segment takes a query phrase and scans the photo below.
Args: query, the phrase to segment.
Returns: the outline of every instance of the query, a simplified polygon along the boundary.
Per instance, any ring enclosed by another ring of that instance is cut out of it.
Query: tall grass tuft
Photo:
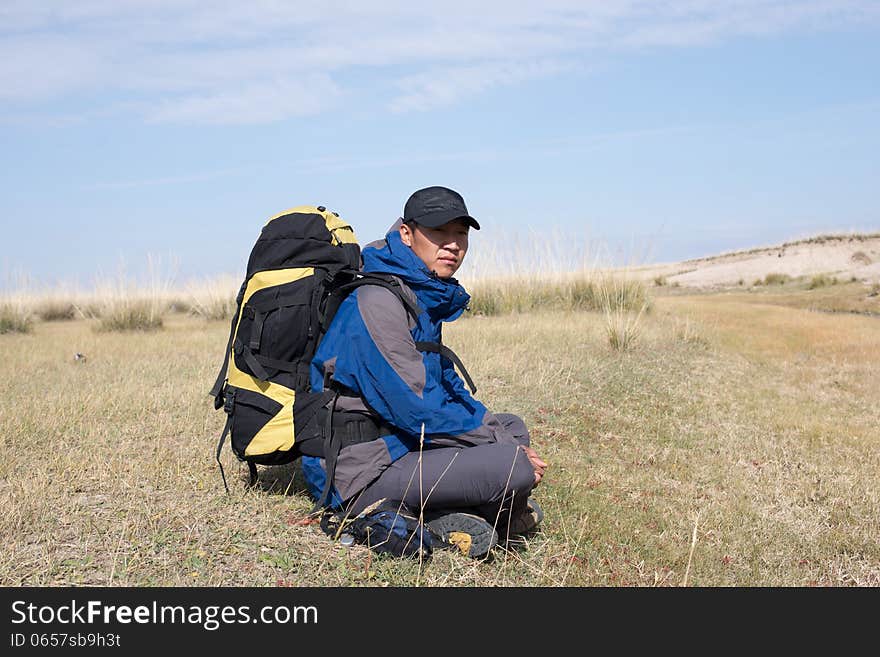
[[[606,313],[606,331],[610,346],[617,351],[627,351],[633,347],[640,333],[640,328],[641,313],[635,313],[624,311],[613,311]]]
[[[241,281],[230,275],[225,275],[214,278],[206,279],[191,283],[187,287],[187,298],[191,313],[208,320],[221,320],[230,319],[236,310],[236,294]]]
[[[108,331],[130,331],[134,330],[147,331],[162,328],[163,324],[162,314],[150,298],[122,297],[106,299],[99,322],[99,330]]]
[[[683,319],[675,318],[673,332],[675,339],[683,343],[693,345],[704,347],[709,346],[710,342],[699,329],[697,323],[692,321],[690,317],[684,317]]]
[[[45,292],[37,296],[34,301],[34,313],[43,321],[66,321],[75,319],[80,314],[77,309],[78,294],[72,290],[62,288]]]
[[[598,289],[601,308],[605,315],[605,326],[610,346],[617,351],[626,351],[633,347],[641,333],[641,320],[650,307],[650,302],[643,283],[636,279],[616,278],[607,275],[599,279]]]
[[[30,296],[28,291],[33,284],[27,275],[22,272],[15,272],[11,274],[6,273],[5,287],[15,292],[4,292],[0,297],[0,334],[11,333],[26,333],[31,330],[33,322],[32,306],[29,302]]]
[[[763,280],[763,284],[768,286],[771,285],[783,285],[787,282],[791,280],[791,278],[789,275],[781,273],[768,273]]]
[[[823,273],[813,276],[808,284],[807,289],[811,290],[824,287],[838,284],[839,280],[835,277],[832,277]]]
[[[159,261],[148,256],[148,281],[146,285],[140,286],[128,278],[122,269],[116,280],[99,281],[96,285],[96,303],[99,320],[97,329],[103,331],[149,331],[163,328],[163,315],[168,311],[168,299],[171,279],[163,279],[159,270]]]
[[[854,252],[850,258],[851,262],[862,265],[868,265],[872,264],[872,259],[863,251]]]
[[[10,296],[0,300],[0,334],[11,333],[26,333],[30,331],[32,327],[32,314],[29,307],[20,296]]]

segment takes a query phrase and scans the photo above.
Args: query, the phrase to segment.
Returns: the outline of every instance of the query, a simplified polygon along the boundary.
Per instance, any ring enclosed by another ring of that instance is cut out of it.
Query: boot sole
[[[480,517],[464,513],[448,513],[425,523],[427,527],[440,538],[471,558],[481,558],[487,555],[491,549],[498,544],[498,534],[490,524]]]

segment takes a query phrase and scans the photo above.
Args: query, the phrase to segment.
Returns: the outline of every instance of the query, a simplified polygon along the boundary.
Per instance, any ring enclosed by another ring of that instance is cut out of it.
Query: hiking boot
[[[474,558],[483,558],[498,543],[498,535],[493,526],[484,519],[476,515],[462,512],[451,512],[438,515],[425,523],[429,530],[448,547],[457,549],[467,556]]]
[[[533,498],[529,498],[527,502],[527,508],[520,514],[516,517],[511,519],[509,527],[506,528],[510,537],[526,535],[535,532],[545,516],[540,506]]]

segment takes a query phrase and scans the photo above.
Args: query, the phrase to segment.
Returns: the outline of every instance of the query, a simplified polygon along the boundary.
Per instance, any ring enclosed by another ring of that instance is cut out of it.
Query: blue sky
[[[880,3],[855,0],[642,1],[449,2],[417,6],[411,2],[349,3],[138,1],[124,2],[4,2],[0,7],[0,208],[5,236],[0,265],[6,283],[24,273],[33,281],[87,285],[123,266],[133,275],[146,268],[147,255],[161,259],[178,280],[243,271],[248,252],[267,217],[296,204],[325,204],[351,222],[363,243],[383,235],[413,190],[436,183],[458,189],[485,228],[472,239],[472,255],[515,242],[517,258],[530,249],[599,250],[630,262],[672,261],[828,232],[880,231]]]

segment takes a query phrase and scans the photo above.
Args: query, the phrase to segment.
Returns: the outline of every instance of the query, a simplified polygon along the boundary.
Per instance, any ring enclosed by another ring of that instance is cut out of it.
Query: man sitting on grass
[[[302,468],[312,494],[354,517],[382,500],[401,501],[412,510],[422,510],[429,529],[446,542],[454,543],[471,556],[482,557],[498,542],[535,531],[544,514],[529,493],[542,480],[547,465],[529,445],[529,432],[519,416],[490,413],[465,387],[450,358],[455,356],[442,347],[441,323],[458,319],[471,298],[453,277],[467,253],[470,227],[479,230],[479,223],[469,215],[462,196],[449,188],[435,186],[416,191],[406,202],[403,215],[382,240],[367,245],[363,251],[363,271],[392,274],[417,312],[412,314],[393,291],[377,285],[358,286],[341,305],[312,361],[311,382],[315,392],[328,386],[340,392],[335,409],[362,414],[380,425],[379,438],[345,446],[337,456],[330,487],[327,483],[325,459],[303,456]],[[434,348],[420,351],[423,343],[434,343]]]

